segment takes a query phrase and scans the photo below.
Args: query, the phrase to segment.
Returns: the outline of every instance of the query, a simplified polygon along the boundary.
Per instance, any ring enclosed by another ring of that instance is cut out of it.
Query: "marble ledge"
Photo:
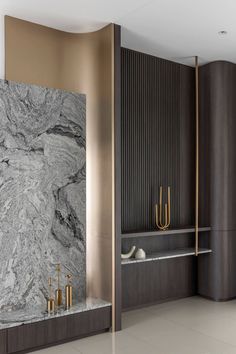
[[[41,308],[35,308],[33,311],[21,310],[5,312],[0,312],[0,330],[9,328],[19,326],[26,324],[38,322],[45,320],[61,317],[88,311],[100,308],[107,307],[111,306],[111,303],[100,299],[88,298],[82,302],[75,304],[72,308],[68,310],[60,309],[53,314],[49,314]]]
[[[185,249],[180,249],[164,251],[156,253],[150,255],[150,254],[144,259],[138,259],[132,258],[126,259],[122,259],[121,262],[122,265],[127,265],[140,263],[158,261],[166,259],[177,258],[190,256],[194,256],[195,254],[195,248],[183,248]],[[204,254],[212,253],[212,249],[203,248],[199,248],[198,253],[199,255]]]

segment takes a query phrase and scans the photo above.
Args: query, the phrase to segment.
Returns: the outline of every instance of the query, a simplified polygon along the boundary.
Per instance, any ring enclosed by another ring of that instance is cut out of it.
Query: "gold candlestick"
[[[165,203],[164,211],[165,221],[166,222],[162,223],[162,212],[163,214],[162,208],[163,190],[162,186],[160,186],[159,201],[159,206],[157,203],[155,206],[155,222],[157,227],[161,230],[167,230],[170,225],[171,212],[170,211],[171,206],[170,195],[170,188],[168,185],[168,203]]]
[[[50,315],[50,313],[54,313],[55,309],[55,302],[53,298],[52,297],[52,281],[51,276],[48,280],[49,290],[49,299],[47,301],[47,311]]]
[[[58,264],[56,265],[57,277],[57,282],[58,282],[56,291],[55,292],[55,296],[57,308],[58,307],[62,306],[62,289],[60,287],[60,270],[61,272],[60,264]]]
[[[69,309],[72,305],[72,285],[70,284],[72,276],[69,274],[65,277],[67,277],[67,285],[65,287],[65,305],[66,309]]]

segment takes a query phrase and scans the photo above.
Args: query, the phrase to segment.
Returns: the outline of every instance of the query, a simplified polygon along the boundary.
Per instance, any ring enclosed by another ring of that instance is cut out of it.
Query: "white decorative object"
[[[125,254],[121,254],[121,259],[127,259],[131,258],[135,251],[136,247],[137,246],[132,246],[131,250],[127,253]]]
[[[141,259],[139,260],[144,259],[146,258],[146,254],[144,250],[140,248],[141,249],[138,249],[135,255],[136,260],[137,259]]]

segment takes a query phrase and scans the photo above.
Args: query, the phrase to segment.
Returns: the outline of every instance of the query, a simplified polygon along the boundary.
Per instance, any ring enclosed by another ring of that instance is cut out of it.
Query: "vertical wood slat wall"
[[[167,186],[171,186],[171,218],[172,226],[194,225],[194,138],[194,69],[186,66],[127,49],[122,47],[121,58],[122,62],[121,79],[122,88],[121,107],[121,155],[122,165],[121,169],[122,181],[122,232],[137,230],[147,230],[155,228],[155,216],[154,207],[158,200],[160,184],[165,188],[163,197],[166,198]]]
[[[158,199],[160,184],[165,188],[164,195],[166,199],[166,188],[169,184],[171,188],[171,227],[194,225],[195,221],[195,101],[194,68],[189,67],[128,49],[122,48],[121,57],[121,193],[121,216],[122,232],[149,230],[155,228],[154,207]],[[196,294],[197,275],[196,260],[193,256],[162,261],[127,265],[122,265],[122,309],[126,310],[157,302],[189,296]],[[133,244],[138,248],[142,248],[149,254],[160,251],[194,246],[194,234],[181,234],[177,235],[163,235],[156,237],[145,237],[122,240],[122,252],[127,252]]]

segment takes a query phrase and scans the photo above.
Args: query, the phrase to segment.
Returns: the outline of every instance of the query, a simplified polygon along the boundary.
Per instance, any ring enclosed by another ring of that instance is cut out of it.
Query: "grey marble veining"
[[[46,299],[48,295],[47,279],[50,275],[54,280],[53,284],[56,288],[55,263],[62,263],[61,287],[65,287],[66,282],[65,275],[70,272],[73,276],[74,294],[75,301],[79,301],[85,297],[86,242],[85,218],[86,210],[86,164],[86,143],[85,139],[86,123],[86,100],[85,95],[0,80],[0,255],[0,310],[29,311],[39,307],[46,306]]]
[[[89,298],[75,305],[69,310],[65,310],[62,308],[58,311],[56,310],[54,314],[49,314],[44,311],[46,310],[39,307],[35,307],[34,309],[26,310],[22,310],[7,312],[0,313],[0,330],[25,324],[37,322],[44,320],[60,317],[82,312],[88,311],[99,308],[111,306],[111,303],[105,301],[100,299]]]

